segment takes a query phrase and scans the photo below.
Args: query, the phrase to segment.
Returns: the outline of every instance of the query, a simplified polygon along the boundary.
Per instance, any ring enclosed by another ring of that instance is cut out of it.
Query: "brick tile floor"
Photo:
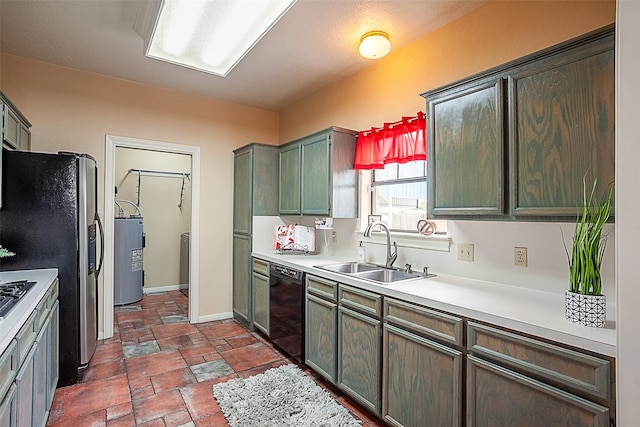
[[[257,333],[251,332],[233,320],[216,321],[199,324],[188,324],[186,314],[188,299],[179,291],[145,295],[140,303],[115,308],[114,337],[101,341],[80,383],[56,390],[47,425],[51,427],[117,426],[174,427],[229,426],[213,395],[212,388],[214,384],[238,377],[246,378],[284,364],[295,363],[272,346],[269,341]],[[302,366],[303,370],[313,377],[319,385],[326,389],[366,427],[384,425],[355,404],[336,389]]]

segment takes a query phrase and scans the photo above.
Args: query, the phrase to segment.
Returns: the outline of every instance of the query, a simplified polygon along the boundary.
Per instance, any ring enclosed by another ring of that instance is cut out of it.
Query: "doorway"
[[[103,275],[103,316],[103,339],[113,336],[114,278],[114,234],[115,202],[115,189],[118,184],[116,176],[116,166],[117,150],[124,149],[145,150],[160,153],[186,155],[190,157],[190,165],[191,209],[188,228],[190,236],[188,243],[189,247],[189,278],[188,307],[189,319],[191,323],[197,323],[198,313],[197,309],[199,276],[198,272],[199,258],[198,250],[199,210],[199,189],[200,175],[199,171],[200,157],[200,151],[199,147],[155,141],[107,135],[106,140],[104,219],[105,241]]]

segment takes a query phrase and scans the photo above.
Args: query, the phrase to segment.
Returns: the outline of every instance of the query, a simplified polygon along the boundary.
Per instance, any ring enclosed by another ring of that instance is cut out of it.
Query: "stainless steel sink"
[[[425,276],[414,273],[408,273],[404,271],[394,269],[390,269],[379,265],[353,262],[335,264],[321,265],[315,267],[352,277],[375,282],[379,284],[388,284],[428,277],[436,276],[431,274]]]
[[[373,281],[385,284],[395,283],[402,281],[418,279],[423,276],[396,270],[388,269],[384,269],[381,270],[365,272],[355,275],[359,278]]]
[[[353,274],[377,270],[381,270],[382,267],[372,264],[361,263],[351,262],[346,263],[333,264],[325,265],[320,265],[315,267],[338,273],[349,274]]]

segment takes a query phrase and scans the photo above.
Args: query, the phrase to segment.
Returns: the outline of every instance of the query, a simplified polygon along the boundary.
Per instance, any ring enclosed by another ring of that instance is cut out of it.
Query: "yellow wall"
[[[280,143],[285,142],[331,125],[357,130],[366,129],[426,110],[426,103],[421,93],[510,61],[615,22],[615,0],[600,1],[489,1],[460,18],[405,47],[391,52],[388,56],[375,62],[364,70],[305,99],[280,112]]]
[[[99,188],[104,189],[105,135],[113,135],[197,146],[201,148],[200,283],[198,307],[200,316],[231,312],[232,172],[232,150],[252,141],[274,144],[278,143],[278,117],[275,113],[79,71],[5,54],[2,58],[2,77],[0,87],[32,123],[32,147],[34,151],[55,152],[62,150],[90,153],[97,160],[99,171]],[[99,197],[99,211],[103,214],[103,193]],[[102,279],[98,296],[102,299]],[[100,306],[100,325],[102,325],[102,311]]]

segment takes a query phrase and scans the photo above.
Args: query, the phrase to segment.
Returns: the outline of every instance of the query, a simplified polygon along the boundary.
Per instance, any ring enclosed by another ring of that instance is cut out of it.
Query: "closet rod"
[[[129,169],[129,173],[134,172],[138,173],[139,174],[154,174],[165,175],[169,176],[182,177],[184,176],[189,177],[191,173],[181,172],[161,171],[157,170],[141,169]]]

